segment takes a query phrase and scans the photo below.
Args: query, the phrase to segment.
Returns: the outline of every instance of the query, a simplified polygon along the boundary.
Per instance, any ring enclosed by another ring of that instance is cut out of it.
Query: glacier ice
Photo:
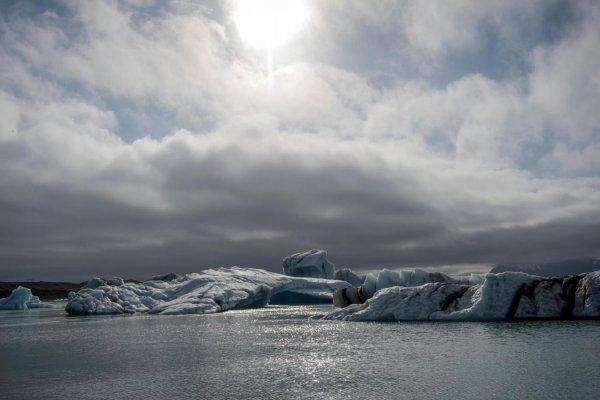
[[[96,277],[92,277],[94,278],[89,279],[83,287],[83,288],[88,289],[94,289],[98,287],[106,284],[106,281],[103,279]]]
[[[328,260],[327,259],[327,252],[323,250],[314,249],[309,251],[293,254],[288,256],[283,259],[283,271],[285,275],[299,277],[309,277],[327,279],[334,279],[335,269],[335,265]]]
[[[83,288],[90,289],[94,289],[100,286],[106,285],[117,286],[124,284],[124,280],[122,278],[118,277],[113,277],[106,279],[107,280],[101,278],[95,277],[94,277],[89,280],[86,283],[83,287]]]
[[[325,319],[361,321],[394,320],[498,320],[559,318],[600,318],[600,270],[596,272],[560,278],[547,278],[516,272],[506,272],[498,274],[486,274],[482,283],[477,283],[479,276],[428,283],[417,286],[401,286],[395,285],[378,290],[364,304],[352,304],[344,308],[337,309],[321,317]],[[386,274],[382,277],[381,282],[386,284],[393,283],[399,276]],[[377,285],[381,281],[372,277],[369,284]],[[418,272],[416,281],[411,276],[408,282],[420,282]],[[365,284],[370,281],[368,275]]]
[[[366,297],[369,298],[373,296],[376,291],[386,288],[396,286],[405,286],[405,287],[422,285],[428,283],[449,283],[472,284],[483,282],[483,275],[472,274],[468,277],[463,277],[455,278],[439,272],[428,272],[424,270],[415,268],[417,269],[407,269],[396,271],[385,269],[377,273],[370,273],[366,275],[363,284],[363,289]]]
[[[9,296],[0,300],[0,310],[25,310],[35,308],[49,308],[54,307],[50,304],[41,302],[38,296],[34,296],[29,288],[19,286],[13,290]]]
[[[77,293],[70,293],[66,311],[70,314],[115,314],[141,312],[156,314],[204,314],[236,309],[263,307],[268,304],[309,304],[332,301],[332,293],[345,292],[352,304],[333,311],[319,318],[351,321],[406,320],[503,320],[553,318],[600,318],[600,271],[561,278],[547,278],[516,272],[452,277],[439,273],[431,273],[421,270],[381,271],[377,274],[367,274],[359,287],[353,287],[348,282],[308,277],[294,277],[252,268],[229,267],[208,270],[182,276],[169,274],[155,277],[143,283],[125,283],[120,279],[93,279]]]
[[[337,280],[342,280],[347,282],[355,286],[360,286],[363,282],[364,277],[361,277],[356,274],[351,270],[347,268],[343,268],[343,269],[335,271],[335,274],[334,279]]]
[[[331,301],[331,294],[334,290],[351,286],[347,282],[314,278],[288,276],[259,269],[232,267],[207,270],[182,276],[163,275],[141,283],[123,283],[122,280],[112,279],[104,281],[93,278],[94,283],[87,285],[78,292],[71,292],[65,309],[71,315],[99,314],[115,314],[141,312],[147,312],[151,314],[197,314],[212,313],[236,309],[263,307],[273,300],[282,304],[314,303],[320,301]]]
[[[124,284],[124,280],[122,278],[118,277],[112,277],[108,279],[107,278],[106,284],[108,285],[115,286],[119,286]]]

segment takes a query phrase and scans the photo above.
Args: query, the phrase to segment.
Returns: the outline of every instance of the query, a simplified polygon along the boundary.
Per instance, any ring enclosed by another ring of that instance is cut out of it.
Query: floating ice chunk
[[[544,278],[523,273],[507,272],[499,274],[486,274],[482,284],[467,284],[448,282],[429,283],[419,286],[395,286],[378,290],[373,297],[362,304],[354,304],[334,311],[324,316],[325,319],[335,319],[364,321],[385,320],[500,320],[554,318],[600,318],[600,271],[563,278]],[[367,277],[364,287],[372,280]]]
[[[40,301],[39,297],[33,295],[30,289],[20,286],[15,288],[9,296],[3,299],[0,299],[0,310],[24,310],[34,308],[49,308],[54,307],[50,304],[44,303]]]
[[[115,314],[141,312],[156,314],[195,314],[212,313],[235,309],[263,307],[277,294],[282,302],[286,298],[297,303],[303,298],[310,303],[320,300],[331,299],[331,294],[334,290],[350,286],[347,282],[321,279],[292,277],[263,270],[248,268],[229,267],[209,270],[191,274],[167,281],[155,279],[140,283],[126,283],[116,286],[106,284],[92,288],[83,288],[78,293],[71,292],[66,308],[67,313],[76,315],[91,314]]]
[[[293,254],[284,258],[283,263],[283,271],[285,275],[299,277],[309,277],[327,279],[333,279],[335,272],[335,265],[326,259],[327,251],[314,249],[309,251],[300,253]]]
[[[0,309],[6,309],[21,310],[28,309],[27,302],[29,302],[33,296],[30,289],[19,286],[20,287],[15,288],[8,297],[0,300]]]

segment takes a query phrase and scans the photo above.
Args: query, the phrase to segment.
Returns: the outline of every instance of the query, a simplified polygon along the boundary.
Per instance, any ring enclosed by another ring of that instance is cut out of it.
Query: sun
[[[307,18],[307,8],[305,2],[301,0],[239,0],[234,3],[234,9],[232,18],[236,25],[242,41],[248,45],[264,50],[271,51],[287,42],[302,29]]]

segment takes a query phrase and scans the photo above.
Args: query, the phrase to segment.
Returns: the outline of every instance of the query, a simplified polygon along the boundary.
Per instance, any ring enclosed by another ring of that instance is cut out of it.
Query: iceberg
[[[36,308],[52,308],[53,305],[41,302],[38,296],[34,296],[29,288],[19,286],[13,290],[9,296],[3,299],[0,299],[0,310],[24,310]]]
[[[393,271],[384,269],[376,275],[371,273],[366,275],[365,282],[365,291],[368,298],[372,297],[375,292],[382,289],[395,286],[417,286],[429,283],[434,283],[438,282],[445,283],[459,283],[460,281],[447,275],[437,272],[430,273],[420,269]]]
[[[104,285],[117,286],[124,284],[124,280],[122,278],[118,277],[112,277],[106,280],[98,277],[94,277],[89,280],[86,283],[83,287],[83,288],[90,289],[94,289]]]
[[[94,289],[100,286],[105,285],[106,285],[106,281],[103,279],[98,277],[94,277],[90,279],[86,282],[86,284],[81,288],[90,289]]]
[[[390,287],[398,286],[409,287],[417,286],[429,283],[477,284],[483,282],[483,275],[472,274],[468,277],[463,277],[455,278],[439,272],[428,272],[424,270],[418,269],[395,271],[384,269],[377,273],[368,273],[364,278],[360,278],[348,270],[336,271],[336,279],[341,278],[357,287],[334,293],[333,299],[336,306],[340,307],[344,307],[350,304],[361,303],[370,298],[378,291]],[[353,274],[355,278],[352,277],[348,274]]]
[[[364,275],[363,277],[361,277],[356,274],[351,270],[347,268],[342,268],[344,269],[338,270],[335,273],[334,279],[336,280],[340,280],[345,281],[355,286],[359,286],[363,283],[364,279]]]
[[[297,277],[309,277],[327,279],[334,279],[335,271],[335,265],[328,260],[327,259],[327,252],[323,250],[314,249],[309,251],[293,254],[288,256],[283,259],[283,271],[285,275]]]
[[[254,268],[224,267],[181,276],[173,274],[158,276],[142,283],[126,283],[121,279],[112,278],[108,280],[94,278],[77,293],[71,291],[65,310],[72,315],[107,314],[119,314],[141,312],[152,314],[198,314],[215,313],[230,310],[264,307],[272,302],[279,304],[311,304],[317,302],[332,302],[332,291],[351,286],[347,282],[306,277],[293,277]]]
[[[485,274],[482,283],[476,283],[478,276],[461,280],[453,278],[447,281],[428,283],[417,286],[393,286],[377,290],[372,297],[361,304],[352,304],[344,308],[336,309],[320,318],[331,320],[366,321],[452,320],[470,321],[499,320],[600,318],[600,271],[559,278],[546,278],[518,272],[506,272],[498,274]],[[380,281],[393,284],[393,279],[385,274]],[[414,282],[412,274],[408,282]],[[417,277],[416,282],[422,279]]]

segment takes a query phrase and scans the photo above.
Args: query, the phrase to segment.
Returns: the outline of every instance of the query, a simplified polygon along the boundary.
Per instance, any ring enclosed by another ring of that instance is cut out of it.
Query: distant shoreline
[[[0,282],[0,298],[4,298],[9,296],[13,290],[19,286],[25,287],[31,290],[33,295],[38,296],[43,301],[50,301],[62,299],[66,299],[70,291],[78,292],[85,283],[85,282],[80,283],[62,282],[52,282],[41,281],[37,282]]]

